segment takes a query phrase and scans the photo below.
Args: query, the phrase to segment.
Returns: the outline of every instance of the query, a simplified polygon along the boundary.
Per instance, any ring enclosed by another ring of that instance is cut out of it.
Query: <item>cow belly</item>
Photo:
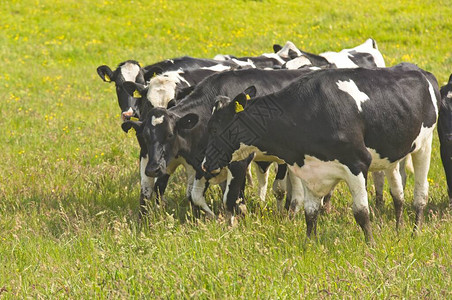
[[[368,170],[372,172],[384,170],[394,166],[399,162],[392,162],[386,158],[381,158],[380,154],[376,152],[377,151],[371,148],[367,148],[372,157],[372,161],[370,166]]]
[[[296,164],[289,167],[292,172],[301,179],[308,189],[317,197],[322,197],[328,194],[331,190],[341,179],[346,179],[348,167],[336,160],[332,161],[323,161],[311,156],[305,156],[304,163],[301,167]]]

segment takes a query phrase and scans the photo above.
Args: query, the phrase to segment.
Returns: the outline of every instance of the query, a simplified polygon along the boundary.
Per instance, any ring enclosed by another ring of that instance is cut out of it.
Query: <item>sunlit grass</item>
[[[140,227],[137,220],[139,191],[138,148],[135,137],[122,133],[114,87],[101,81],[96,72],[97,65],[107,64],[112,67],[127,59],[136,59],[144,65],[166,58],[179,56],[212,57],[217,54],[254,55],[272,51],[272,45],[290,40],[304,50],[315,53],[354,47],[370,37],[375,39],[389,66],[407,60],[434,73],[442,86],[452,71],[452,54],[450,47],[452,5],[447,1],[333,1],[325,2],[269,1],[35,1],[1,1],[0,36],[0,143],[3,147],[0,165],[0,298],[135,298],[190,298],[346,298],[451,298],[452,218],[447,203],[446,183],[440,161],[438,140],[435,135],[429,181],[431,186],[425,225],[417,237],[411,238],[411,231],[414,214],[411,207],[413,179],[409,177],[404,215],[405,226],[397,234],[389,192],[385,191],[386,207],[373,217],[372,226],[377,245],[374,249],[365,245],[362,233],[353,218],[349,193],[344,184],[340,184],[333,197],[333,211],[319,218],[317,241],[306,241],[303,214],[291,218],[277,212],[274,197],[269,194],[267,203],[258,202],[254,188],[247,188],[249,215],[240,219],[237,227],[231,228],[221,218],[221,194],[217,186],[208,192],[207,199],[221,219],[217,221],[194,219],[185,197],[184,175],[180,172],[170,180],[166,207],[152,211],[145,225]]]

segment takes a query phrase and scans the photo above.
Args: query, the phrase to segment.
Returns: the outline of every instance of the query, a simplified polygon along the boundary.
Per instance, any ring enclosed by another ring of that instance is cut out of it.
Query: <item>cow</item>
[[[376,41],[372,39],[368,39],[362,44],[350,49],[344,49],[339,52],[330,51],[321,53],[318,55],[299,50],[292,42],[288,41],[284,47],[276,47],[276,49],[280,49],[277,53],[279,56],[292,58],[281,67],[291,69],[296,69],[305,66],[313,66],[337,68],[355,68],[359,67],[368,68],[385,67],[384,59],[378,48]]]
[[[120,107],[123,120],[130,119],[131,117],[138,118],[136,99],[127,93],[122,84],[127,81],[135,82],[143,85],[152,78],[155,74],[159,74],[163,72],[204,68],[218,68],[218,65],[230,67],[238,67],[239,65],[232,61],[219,61],[208,59],[195,58],[188,56],[184,56],[176,58],[164,60],[142,68],[138,62],[134,60],[128,60],[120,63],[116,69],[113,72],[110,67],[106,65],[102,65],[97,68],[97,73],[103,81],[109,83],[114,82],[118,99],[118,103]]]
[[[449,78],[448,82],[445,86],[441,87],[440,94],[441,92],[441,104],[439,112],[438,125],[438,132],[440,143],[440,150],[442,163],[445,171],[448,189],[449,203],[452,207],[452,74]]]
[[[211,179],[202,171],[201,164],[207,142],[207,123],[211,115],[217,95],[232,96],[245,89],[248,85],[253,84],[260,90],[258,95],[274,92],[282,88],[298,77],[311,71],[309,70],[272,70],[246,69],[240,70],[227,71],[217,74],[211,75],[196,86],[192,92],[175,106],[169,109],[159,108],[152,108],[142,121],[128,120],[125,125],[132,127],[142,136],[146,144],[148,161],[147,165],[143,170],[147,176],[161,176],[167,174],[167,166],[173,163],[175,159],[181,157],[196,170],[196,174],[191,193],[191,199],[194,205],[201,208],[208,216],[215,216],[204,200],[205,187],[213,181],[221,182],[228,170],[223,170],[221,176],[217,176]],[[195,114],[197,115],[196,126],[191,126],[195,121],[186,117]],[[235,177],[228,181],[243,183],[243,179]],[[226,198],[228,193],[224,193]]]
[[[139,100],[141,95],[127,92],[127,88],[132,82],[138,86],[144,86],[152,77],[165,71],[178,71],[190,69],[203,68],[208,72],[215,72],[239,66],[233,62],[224,62],[206,59],[195,58],[187,56],[177,58],[168,59],[142,68],[140,64],[134,60],[128,60],[119,64],[114,72],[108,66],[104,65],[98,67],[97,72],[103,81],[110,83],[115,82],[116,91],[123,121],[131,119],[138,119],[140,116],[140,108],[143,112],[142,104],[146,107],[153,104]],[[141,149],[140,154],[140,168],[141,182],[140,205],[140,216],[146,213],[146,199],[150,199],[153,195],[157,196],[157,202],[164,192],[166,188],[169,177],[167,174],[156,179],[146,176],[144,169],[147,163],[145,144],[140,135],[136,136]],[[172,173],[181,163],[185,165],[187,173],[187,180],[192,183],[194,171],[181,160],[169,167],[168,173]],[[155,105],[167,107],[175,104],[168,101],[168,103],[154,103]],[[191,190],[189,184],[186,189]],[[187,91],[180,91],[182,93]]]
[[[421,227],[428,191],[427,175],[429,167],[433,132],[436,125],[440,100],[438,83],[433,75],[413,65],[405,63],[390,68],[368,69],[330,69],[318,71],[300,78],[276,93],[254,98],[247,104],[245,95],[240,93],[230,105],[234,106],[236,114],[227,128],[209,128],[209,140],[202,168],[209,172],[215,173],[232,161],[240,160],[254,152],[257,156],[265,154],[289,165],[289,169],[303,181],[305,194],[304,205],[307,228],[307,238],[316,235],[316,223],[321,200],[339,181],[344,179],[353,197],[353,211],[355,219],[362,229],[368,243],[374,244],[369,218],[366,184],[368,171],[384,170],[389,183],[394,203],[397,229],[401,226],[404,195],[398,162],[409,154],[412,155],[415,176],[414,199],[413,203],[416,215],[414,232]],[[185,116],[186,122],[191,119],[194,127],[199,117],[193,114]]]
[[[230,66],[218,65],[213,68],[210,67],[190,70],[167,71],[152,77],[147,85],[145,85],[131,81],[124,82],[123,85],[128,94],[138,99],[137,102],[137,111],[139,116],[144,107],[149,101],[150,107],[165,107],[167,108],[173,106],[177,100],[180,100],[186,96],[194,89],[195,85],[202,81],[205,78],[213,74],[230,69]]]

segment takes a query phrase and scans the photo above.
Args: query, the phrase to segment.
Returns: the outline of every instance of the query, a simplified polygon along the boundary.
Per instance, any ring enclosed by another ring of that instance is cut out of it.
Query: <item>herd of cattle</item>
[[[339,181],[346,181],[352,196],[354,217],[363,230],[366,240],[372,244],[373,240],[369,219],[368,195],[366,187],[368,171],[373,173],[377,205],[382,205],[384,179],[386,175],[395,209],[396,227],[400,225],[404,200],[405,166],[412,165],[415,180],[413,205],[416,213],[415,229],[421,226],[428,193],[428,174],[434,129],[438,120],[438,130],[441,146],[441,155],[448,183],[449,199],[452,203],[452,75],[447,85],[439,89],[438,82],[432,74],[407,62],[387,68],[375,41],[369,38],[365,43],[354,48],[316,55],[302,51],[290,42],[273,46],[274,52],[254,57],[236,57],[228,55],[218,55],[213,59],[201,59],[187,56],[165,60],[142,68],[138,62],[131,60],[120,63],[114,71],[106,65],[98,66],[97,71],[104,82],[114,82],[123,120],[122,129],[127,132],[134,127],[140,148],[140,172],[141,178],[140,215],[146,213],[146,202],[154,198],[158,203],[165,192],[169,178],[180,164],[185,167],[187,182],[186,194],[194,207],[203,210],[210,218],[215,216],[207,204],[204,195],[209,185],[220,184],[224,193],[223,201],[231,221],[243,205],[245,183],[250,176],[249,165],[255,162],[259,197],[265,201],[270,164],[278,163],[273,188],[279,209],[289,209],[295,213],[304,206],[308,236],[316,233],[316,221],[321,205],[327,205],[332,191]]]

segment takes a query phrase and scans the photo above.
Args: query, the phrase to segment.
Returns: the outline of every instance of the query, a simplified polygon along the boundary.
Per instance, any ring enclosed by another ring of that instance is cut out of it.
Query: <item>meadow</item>
[[[168,58],[185,55],[210,58],[220,53],[244,56],[272,52],[272,45],[290,40],[303,50],[313,53],[355,47],[371,37],[376,40],[388,66],[404,61],[412,62],[435,74],[443,86],[452,71],[452,0],[378,1],[347,0],[319,1],[176,1],[0,0],[0,146],[0,299],[33,298],[121,298],[235,298],[283,299],[310,298],[415,298],[440,299],[452,298],[452,215],[448,203],[446,182],[439,155],[439,142],[435,134],[429,179],[430,191],[424,227],[414,238],[411,234],[414,215],[412,208],[413,175],[408,178],[403,228],[397,233],[389,190],[385,186],[385,208],[373,216],[372,224],[376,247],[365,245],[362,232],[353,217],[349,191],[343,183],[334,191],[332,213],[320,215],[317,240],[306,241],[304,214],[292,217],[276,211],[275,199],[269,190],[267,202],[259,203],[254,187],[247,187],[248,215],[240,219],[237,226],[231,227],[222,219],[221,192],[217,186],[209,190],[207,199],[219,216],[219,221],[193,218],[185,197],[184,174],[180,171],[170,179],[165,208],[154,208],[143,227],[138,225],[139,174],[138,169],[138,146],[134,135],[123,133],[114,86],[101,81],[96,72],[98,65],[106,64],[113,68],[123,60],[134,59],[144,65]],[[370,186],[369,199],[374,208],[373,190]]]

